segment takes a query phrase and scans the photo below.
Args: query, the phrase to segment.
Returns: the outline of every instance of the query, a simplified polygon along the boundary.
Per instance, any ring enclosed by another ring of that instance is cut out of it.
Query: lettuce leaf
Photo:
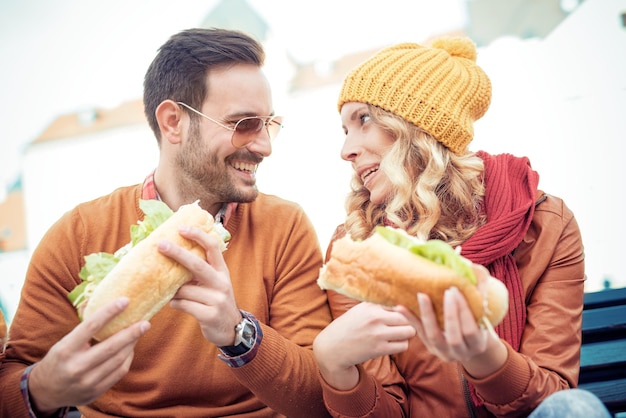
[[[441,240],[434,239],[426,241],[421,241],[402,230],[389,227],[377,226],[375,232],[391,243],[399,247],[406,249],[412,253],[430,260],[440,265],[446,266],[454,271],[461,276],[466,278],[473,284],[477,284],[477,280],[471,266],[470,262],[459,254],[447,243]]]
[[[85,263],[79,272],[79,276],[83,281],[78,285],[68,294],[68,298],[77,309],[86,301],[97,285],[118,263],[123,256],[127,254],[129,250],[144,239],[159,226],[175,213],[163,202],[159,200],[139,200],[140,209],[144,212],[144,220],[140,221],[136,224],[131,225],[130,230],[131,241],[127,244],[119,249],[113,254],[102,252],[89,254],[84,257]]]
[[[172,216],[174,212],[164,203],[159,200],[140,200],[139,203],[141,209],[145,215],[144,220],[132,225],[130,229],[131,241],[131,247],[134,246],[149,235],[155,229]]]

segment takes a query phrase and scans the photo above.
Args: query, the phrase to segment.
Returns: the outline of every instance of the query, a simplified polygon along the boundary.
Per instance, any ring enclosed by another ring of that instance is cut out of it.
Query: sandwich
[[[460,254],[460,248],[455,249],[445,242],[440,240],[421,241],[402,230],[389,227],[378,226],[370,237],[363,240],[352,240],[348,234],[334,242],[328,260],[321,269],[317,283],[323,289],[332,290],[357,300],[370,302],[390,307],[403,305],[419,318],[420,311],[417,299],[417,292],[430,296],[440,327],[444,328],[443,309],[444,292],[454,286],[463,294],[478,324],[482,326],[491,327],[500,323],[508,310],[508,292],[505,285],[499,280],[490,276],[485,280],[478,280],[473,270],[471,262]]]
[[[221,251],[225,250],[231,234],[219,223],[215,222],[211,214],[201,208],[198,201],[182,206],[174,213],[165,203],[158,200],[140,200],[139,205],[145,216],[143,220],[131,226],[130,231],[131,241],[113,254],[103,252],[93,253],[84,257],[85,262],[79,273],[82,282],[69,293],[68,297],[76,309],[81,320],[88,318],[96,311],[112,300],[124,296],[129,297],[129,306],[100,330],[93,338],[100,341],[105,339],[122,329],[140,320],[149,320],[171,300],[179,288],[193,277],[186,268],[170,258],[160,253],[156,246],[162,240],[168,240],[206,259],[205,250],[195,242],[182,237],[179,233],[179,228],[184,225],[198,228],[216,237],[221,244]]]

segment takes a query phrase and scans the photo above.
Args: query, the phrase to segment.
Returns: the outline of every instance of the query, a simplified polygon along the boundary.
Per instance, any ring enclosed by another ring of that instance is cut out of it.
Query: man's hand
[[[228,346],[233,344],[235,340],[235,326],[241,321],[242,317],[236,303],[228,269],[224,260],[217,238],[213,237],[197,228],[181,228],[180,233],[183,237],[196,242],[206,250],[206,261],[186,250],[167,241],[159,243],[159,250],[165,255],[171,258],[187,268],[193,275],[192,280],[180,288],[170,303],[171,307],[194,316],[198,321],[205,338],[218,346]]]
[[[134,347],[138,340],[150,327],[150,323],[146,321],[138,322],[95,345],[91,344],[92,338],[103,326],[126,308],[129,302],[127,298],[120,298],[106,305],[80,324],[52,347],[42,360],[34,366],[29,379],[29,390],[31,403],[37,412],[44,414],[53,412],[63,407],[88,404],[100,396],[127,374],[134,355]]]

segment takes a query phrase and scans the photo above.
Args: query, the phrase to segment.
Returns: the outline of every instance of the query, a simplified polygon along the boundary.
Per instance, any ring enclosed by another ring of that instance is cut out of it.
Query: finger
[[[427,295],[422,293],[418,293],[418,301],[420,308],[420,312],[422,327],[422,336],[420,337],[425,345],[435,354],[441,356],[445,350],[446,344],[443,332],[440,327],[431,300]]]
[[[170,307],[177,310],[190,315],[203,322],[209,320],[208,316],[206,312],[206,306],[212,306],[210,305],[205,305],[203,301],[197,300],[189,300],[188,298],[180,297],[174,297],[170,302]]]
[[[226,271],[226,264],[223,258],[221,247],[223,243],[213,234],[209,234],[195,227],[182,227],[179,231],[180,235],[188,239],[196,242],[204,248],[207,256],[207,262],[213,266],[218,271]]]
[[[79,340],[91,339],[93,332],[85,332],[84,329],[98,330],[98,326],[89,327],[98,321],[107,322],[107,304],[102,309],[96,312],[85,325],[81,324],[65,338],[53,346],[39,364],[38,369],[43,370],[43,375],[49,381],[52,375],[58,384],[56,388],[57,399],[66,399],[62,404],[73,404],[94,399],[118,381],[126,372],[121,373],[116,370],[126,359],[132,351],[137,340],[149,327],[149,323],[139,323],[117,333],[105,340],[93,346],[88,342],[84,342],[80,348],[75,349],[71,346]],[[71,359],[66,358],[65,353],[70,353]]]
[[[205,275],[210,266],[206,261],[197,255],[168,240],[161,240],[157,245],[158,250],[164,255],[179,263],[189,270],[196,278]]]
[[[478,329],[478,325],[473,313],[470,308],[465,298],[458,289],[454,288],[454,292],[453,296],[458,313],[458,318],[460,325],[461,332],[466,335],[474,334]]]
[[[209,289],[198,282],[194,283],[188,283],[181,286],[175,294],[171,300],[189,300],[195,302],[202,303],[210,298],[210,293]]]
[[[140,321],[116,333],[105,340],[98,343],[92,347],[89,359],[89,368],[93,368],[104,364],[108,371],[112,371],[121,364],[127,356],[134,348],[140,337],[149,330],[151,325],[148,321]]]
[[[394,310],[403,316],[404,320],[406,320],[412,327],[416,329],[419,327],[421,328],[421,322],[419,318],[410,310],[405,306],[401,305],[398,305],[393,308]]]
[[[73,393],[76,398],[71,404],[81,405],[89,403],[95,400],[125,376],[128,372],[134,356],[134,350],[132,348],[121,350],[107,362],[98,365],[92,368],[89,372],[83,379],[79,387],[74,388]]]
[[[383,351],[382,349],[380,355],[390,355],[402,353],[408,349],[409,345],[408,339],[406,340],[390,341],[387,345]]]
[[[398,342],[407,341],[412,338],[416,336],[416,331],[414,327],[410,325],[404,325],[402,326],[396,326],[392,327],[391,334],[388,340],[390,342]]]
[[[208,290],[206,293],[210,295],[205,299],[199,299],[195,294],[192,300],[178,296],[170,301],[170,307],[179,311],[190,315],[196,318],[200,324],[202,329],[209,328],[212,330],[211,334],[232,334],[232,328],[226,324],[237,324],[241,319],[241,314],[237,308],[235,302],[231,298],[225,299],[218,295],[224,295],[220,292]],[[232,320],[228,318],[236,318],[236,320]]]
[[[455,287],[451,287],[444,292],[444,324],[445,329],[444,333],[446,341],[453,351],[458,352],[462,351],[465,346],[464,336],[461,328],[461,324],[459,312],[459,302],[463,299],[460,295],[458,289]]]
[[[119,379],[125,375],[132,359],[134,354],[134,350],[137,340],[123,345],[113,344],[107,344],[107,348],[103,342],[94,347],[94,351],[99,349],[99,352],[94,357],[98,357],[103,354],[102,360],[98,363],[93,362],[90,374],[93,385],[98,385],[101,380],[110,375],[115,376]],[[115,383],[117,381],[113,379]]]
[[[474,351],[478,350],[481,351],[484,349],[487,339],[488,331],[481,328],[478,324],[466,300],[461,293],[457,291],[456,300],[457,298],[457,304],[459,311],[459,322],[462,335],[468,349]]]
[[[186,284],[180,287],[172,299],[170,305],[179,309],[184,305],[188,305],[192,306],[198,304],[203,305],[198,307],[206,306],[219,308],[225,305],[235,305],[234,300],[232,286],[228,279],[220,279],[218,274],[209,282],[207,278],[204,284],[200,283],[196,284]]]
[[[419,323],[413,325],[416,332],[416,334],[421,341],[425,342],[426,340],[426,334],[421,322],[417,322]]]
[[[72,333],[68,334],[68,340],[77,346],[81,346],[91,341],[95,334],[99,331],[109,322],[128,307],[129,301],[128,297],[121,297],[106,304],[87,319],[83,320],[75,329]]]
[[[394,306],[394,310],[403,315],[404,317],[414,329],[416,334],[422,341],[426,338],[425,333],[423,325],[420,319],[410,310],[405,306],[399,305],[395,307]]]
[[[379,305],[375,305],[373,309],[380,310],[379,317],[387,326],[401,326],[410,325],[409,319],[395,307],[392,308]]]
[[[435,312],[432,303],[430,299],[426,294],[422,293],[418,293],[417,297],[420,310],[420,318],[423,325],[426,331],[433,330],[439,330],[439,326]]]

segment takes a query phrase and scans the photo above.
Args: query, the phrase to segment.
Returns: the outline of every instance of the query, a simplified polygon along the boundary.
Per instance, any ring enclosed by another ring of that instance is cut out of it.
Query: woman
[[[526,416],[554,404],[558,410],[566,405],[585,408],[584,417],[594,416],[589,411],[605,411],[594,395],[578,390],[564,392],[537,408],[551,394],[577,386],[584,286],[584,255],[580,232],[574,216],[560,199],[537,190],[539,178],[526,158],[469,151],[474,122],[484,115],[491,101],[491,81],[476,63],[476,47],[468,38],[438,39],[431,48],[409,43],[387,48],[353,70],[344,81],[338,104],[346,137],[341,157],[352,164],[355,172],[347,202],[346,223],[338,228],[333,240],[347,233],[354,239],[368,238],[376,225],[392,225],[422,239],[440,239],[462,248],[462,254],[476,264],[477,274],[490,274],[504,282],[510,294],[510,311],[494,332],[478,326],[461,294],[454,288],[445,293],[445,333],[439,328],[428,296],[417,294],[422,314],[421,321],[403,307],[388,309],[366,303],[360,303],[330,291],[329,296],[335,319],[314,342],[327,407],[334,416]]]

